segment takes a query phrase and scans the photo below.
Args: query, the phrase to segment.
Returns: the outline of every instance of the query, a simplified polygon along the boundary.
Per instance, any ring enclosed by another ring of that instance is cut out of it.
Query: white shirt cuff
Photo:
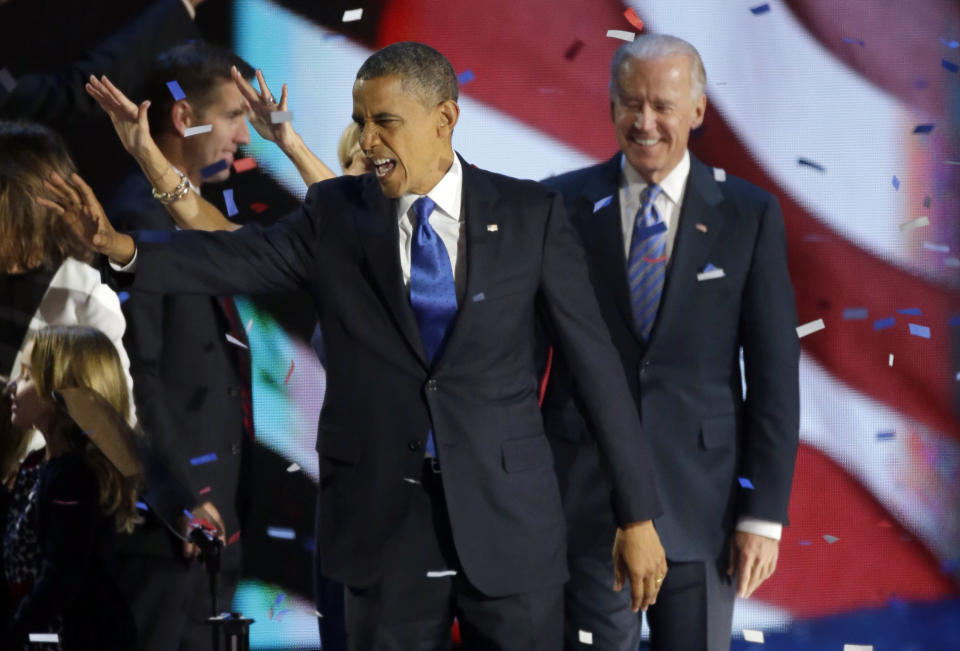
[[[182,0],[183,5],[184,5],[189,16],[191,20],[195,19],[196,15],[196,11],[194,6],[187,0]]]
[[[129,263],[127,263],[124,267],[112,261],[109,261],[110,267],[115,271],[123,273],[132,273],[136,271],[138,252],[136,248],[134,254],[134,255]]]
[[[782,536],[783,525],[777,522],[749,517],[741,517],[738,521],[735,530],[758,535],[779,541]]]

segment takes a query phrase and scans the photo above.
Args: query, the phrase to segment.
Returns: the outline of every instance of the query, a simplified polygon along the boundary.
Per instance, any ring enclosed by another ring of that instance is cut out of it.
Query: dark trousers
[[[124,555],[118,557],[119,585],[133,612],[137,628],[138,651],[209,651],[212,646],[211,626],[205,622],[211,614],[211,603],[208,576],[203,566],[197,561],[189,562],[179,559]],[[221,612],[230,610],[239,578],[239,570],[225,570],[220,573],[219,608]]]
[[[479,592],[464,575],[455,551],[440,476],[425,463],[419,489],[414,497],[407,520],[395,539],[385,546],[392,556],[379,583],[363,588],[348,587],[346,593],[346,614],[349,650],[354,651],[437,651],[451,649],[451,624],[457,617],[465,650],[554,651],[562,647],[563,590],[561,585],[523,594],[500,597],[489,597]]]

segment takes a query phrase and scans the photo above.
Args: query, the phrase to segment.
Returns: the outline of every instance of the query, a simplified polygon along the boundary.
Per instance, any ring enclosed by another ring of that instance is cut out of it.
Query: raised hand
[[[289,121],[275,124],[271,123],[271,112],[276,111],[287,111],[287,85],[283,84],[279,104],[275,99],[269,89],[261,71],[257,69],[256,76],[260,91],[256,91],[253,87],[240,73],[236,67],[231,67],[231,74],[234,81],[243,97],[247,117],[250,123],[262,137],[276,143],[284,149],[294,144],[297,135]]]
[[[78,174],[73,173],[68,182],[55,172],[43,183],[54,199],[39,197],[35,198],[38,204],[51,208],[60,214],[72,232],[89,250],[107,255],[114,262],[125,265],[134,257],[135,245],[132,238],[113,229],[93,191]]]
[[[150,133],[147,116],[147,112],[150,102],[145,100],[139,106],[133,102],[104,75],[98,80],[95,76],[91,75],[85,89],[108,115],[125,149],[136,158],[149,148],[156,146]]]

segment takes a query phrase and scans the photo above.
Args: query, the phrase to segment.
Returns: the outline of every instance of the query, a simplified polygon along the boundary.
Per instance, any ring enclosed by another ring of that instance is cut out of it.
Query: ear
[[[694,107],[694,118],[690,127],[693,129],[699,128],[703,122],[707,105],[707,99],[704,92],[698,99]]]
[[[175,131],[182,137],[187,128],[194,125],[196,118],[192,107],[187,100],[181,100],[174,103],[170,111],[170,118]]]
[[[437,105],[438,131],[438,135],[446,137],[450,137],[459,117],[459,106],[454,100],[445,100]]]

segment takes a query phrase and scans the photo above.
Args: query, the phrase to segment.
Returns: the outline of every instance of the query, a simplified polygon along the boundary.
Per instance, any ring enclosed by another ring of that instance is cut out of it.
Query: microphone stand
[[[207,569],[211,602],[211,615],[206,622],[211,625],[213,651],[249,651],[249,627],[255,620],[243,617],[239,612],[219,613],[219,592],[222,540],[209,532],[202,526],[197,526],[190,533],[189,540],[200,548],[199,559]]]

